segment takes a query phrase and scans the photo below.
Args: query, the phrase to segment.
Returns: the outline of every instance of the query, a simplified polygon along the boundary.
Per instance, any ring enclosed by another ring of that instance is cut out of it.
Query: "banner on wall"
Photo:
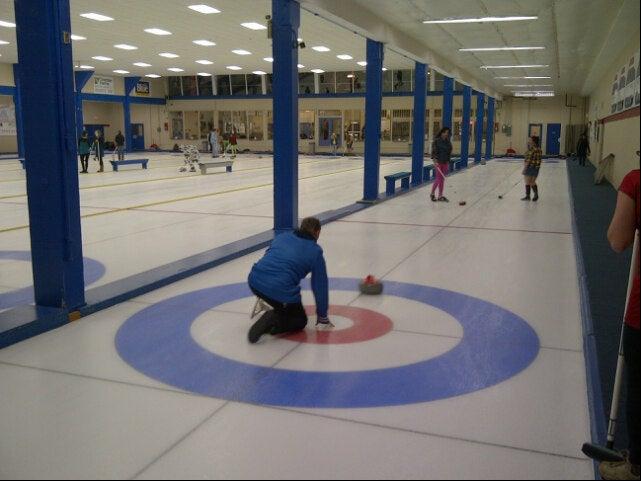
[[[101,94],[107,94],[112,95],[115,93],[114,86],[114,80],[112,77],[108,77],[98,76],[94,75],[93,80],[94,78],[94,93]]]
[[[0,136],[16,136],[17,132],[15,116],[15,107],[12,105],[8,106],[0,106]]]
[[[638,51],[634,56],[630,58],[627,65],[622,67],[615,76],[612,87],[611,113],[614,114],[639,106],[641,100],[640,85],[640,76],[641,72],[640,67],[641,52]]]
[[[138,81],[135,88],[135,93],[138,95],[147,96],[151,95],[151,83],[147,81]]]
[[[634,83],[634,87],[635,97],[634,106],[639,106],[641,102],[641,68],[640,64],[641,60],[641,50],[635,54],[635,67],[636,73]]]

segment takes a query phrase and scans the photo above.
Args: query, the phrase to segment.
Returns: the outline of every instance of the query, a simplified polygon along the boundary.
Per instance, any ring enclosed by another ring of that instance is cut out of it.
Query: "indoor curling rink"
[[[451,175],[445,185],[450,204],[429,202],[429,187],[418,189],[324,226],[321,236],[330,278],[330,314],[336,330],[317,333],[312,316],[306,333],[286,338],[264,337],[257,345],[248,345],[249,314],[254,302],[246,286],[246,276],[263,251],[251,254],[0,351],[0,433],[0,467],[1,478],[233,478],[594,479],[593,465],[579,451],[590,435],[577,270],[565,160],[545,161],[540,178],[541,201],[522,203],[521,162],[497,159]],[[85,255],[103,267],[94,286],[271,228],[271,157],[239,156],[233,173],[179,178],[180,159],[166,155],[154,159],[149,169],[80,176]],[[362,194],[362,159],[300,156],[300,217],[350,204]],[[17,228],[26,221],[23,174],[13,164],[1,163],[2,184],[0,250],[16,251],[28,244],[28,230]],[[29,262],[3,259],[1,283],[5,295],[27,286]],[[382,278],[386,288],[382,296],[360,296],[357,280],[370,273]],[[381,175],[409,169],[410,158],[382,158]],[[131,246],[144,240],[149,246],[145,256]],[[313,296],[305,289],[305,303],[313,307]]]

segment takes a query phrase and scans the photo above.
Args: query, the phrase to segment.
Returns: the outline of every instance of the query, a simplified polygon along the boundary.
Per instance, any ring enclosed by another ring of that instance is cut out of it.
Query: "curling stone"
[[[369,274],[363,281],[359,283],[359,288],[360,292],[366,295],[380,295],[383,291],[383,286],[382,282],[378,280],[373,276]]]
[[[459,204],[460,206],[464,206],[466,205],[466,201],[460,201]]]

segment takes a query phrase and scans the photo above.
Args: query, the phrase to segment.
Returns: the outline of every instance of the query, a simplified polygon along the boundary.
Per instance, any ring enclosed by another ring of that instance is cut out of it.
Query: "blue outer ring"
[[[208,309],[253,295],[244,282],[199,290],[173,297],[148,307],[129,318],[120,328],[115,339],[116,348],[121,357],[134,368],[150,377],[183,390],[217,398],[266,405],[315,408],[355,408],[400,405],[433,401],[463,395],[490,387],[511,378],[525,369],[536,359],[540,347],[539,338],[527,322],[513,313],[494,304],[456,292],[414,284],[385,281],[385,294],[424,303],[444,311],[458,320],[463,325],[464,335],[460,343],[448,352],[435,358],[399,367],[351,372],[316,372],[288,370],[259,366],[231,360],[206,350],[195,342],[190,333],[190,327],[197,317]],[[330,280],[331,290],[357,291],[359,279],[335,278]]]
[[[30,304],[34,302],[34,297],[33,286],[29,286],[24,288],[4,293],[0,293],[0,309],[12,308],[24,304]],[[90,258],[84,257],[84,276],[86,285],[90,285],[96,282],[103,277],[106,271],[106,267],[98,261]],[[0,259],[4,259],[31,262],[31,251],[0,251]]]

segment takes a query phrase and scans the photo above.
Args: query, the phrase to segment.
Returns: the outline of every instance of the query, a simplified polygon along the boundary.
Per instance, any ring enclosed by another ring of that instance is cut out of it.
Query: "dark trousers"
[[[640,461],[640,422],[639,411],[641,406],[640,385],[641,381],[640,362],[640,331],[625,325],[624,349],[626,365],[627,395],[626,409],[628,434],[629,436],[630,462],[635,465],[639,465]]]
[[[581,166],[585,166],[586,164],[587,155],[585,154],[579,154],[578,157],[579,163]]]
[[[255,295],[262,299],[275,310],[269,311],[262,316],[274,316],[275,326],[270,334],[280,334],[304,330],[308,322],[308,318],[302,303],[295,303],[287,304],[271,299],[250,286],[250,288]]]
[[[88,171],[88,166],[89,154],[81,154],[80,157],[80,159],[83,173]]]

